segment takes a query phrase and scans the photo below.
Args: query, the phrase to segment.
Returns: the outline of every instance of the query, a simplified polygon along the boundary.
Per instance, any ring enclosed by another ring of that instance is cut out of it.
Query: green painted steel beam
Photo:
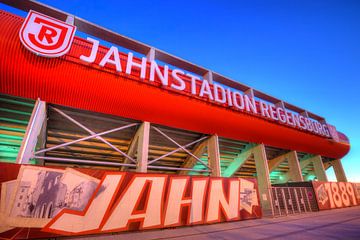
[[[28,163],[29,164],[36,164],[36,159],[30,159]]]
[[[232,163],[222,172],[222,176],[226,177],[230,177],[246,162],[251,155],[251,150],[254,146],[254,144],[250,143],[246,145],[246,146],[234,159]]]
[[[0,121],[3,121],[8,122],[21,124],[26,125],[28,124],[28,121],[22,120],[12,119],[10,118],[0,117]]]
[[[201,172],[196,172],[192,171],[194,172],[189,172],[188,175],[208,175],[211,173]]]
[[[206,169],[206,167],[202,165],[197,165],[195,166],[191,169],[198,170],[202,170]]]
[[[0,130],[4,130],[9,131],[18,132],[25,133],[26,131],[25,129],[19,128],[8,127],[4,126],[0,126]]]
[[[22,140],[23,138],[24,137],[10,135],[2,134],[0,134],[0,138],[7,139],[18,140]]]
[[[12,157],[16,158],[18,154],[18,152],[0,152],[0,157],[6,158],[11,157]]]
[[[302,161],[304,161],[315,156],[316,155],[311,154],[308,154],[304,155],[300,160],[299,158],[299,162]]]
[[[29,116],[31,116],[32,113],[30,112],[21,111],[7,108],[4,108],[0,107],[0,111],[11,113],[22,115]]]
[[[19,147],[21,146],[21,142],[23,142],[18,140],[13,140],[9,141],[5,139],[0,138],[0,145],[9,146]]]
[[[35,103],[31,103],[19,101],[17,100],[11,99],[0,97],[0,101],[3,102],[14,104],[19,105],[31,107],[35,107],[34,106]]]
[[[0,162],[15,162],[21,146],[23,138],[19,133],[25,134],[27,130],[22,127],[27,126],[30,120],[23,120],[17,119],[21,116],[22,118],[27,117],[31,118],[32,111],[35,105],[35,101],[30,101],[18,99],[12,99],[5,95],[0,95],[0,122],[2,123],[0,127],[1,132],[0,135]],[[11,105],[12,107],[6,108],[4,103]],[[19,106],[22,106],[22,108],[27,107],[25,110],[20,110]],[[6,125],[11,122],[11,125]],[[5,118],[5,112],[7,116]]]
[[[0,152],[7,152],[14,153],[12,152],[18,153],[19,149],[19,147],[9,146],[0,145]]]

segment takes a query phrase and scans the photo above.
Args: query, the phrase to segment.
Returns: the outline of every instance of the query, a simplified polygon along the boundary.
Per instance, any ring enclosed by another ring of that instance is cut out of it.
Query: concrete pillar
[[[317,156],[312,157],[313,167],[314,165],[314,171],[316,176],[318,180],[318,181],[322,181],[326,182],[328,181],[325,170],[322,159],[320,155],[315,155]]]
[[[136,172],[142,172],[146,173],[147,172],[148,158],[149,142],[150,124],[149,122],[144,122],[140,127],[138,130],[137,150],[137,163]]]
[[[301,169],[297,155],[296,151],[291,151],[288,155],[287,159],[288,159],[289,170],[288,175],[288,180],[297,181],[303,181],[303,178]]]
[[[34,155],[34,151],[38,142],[38,138],[42,135],[41,132],[43,126],[46,119],[46,103],[38,99],[36,102],[25,133],[16,161],[16,163],[21,164],[28,164],[30,160]]]
[[[255,162],[257,174],[257,179],[260,198],[262,208],[264,213],[268,214],[273,212],[272,202],[271,187],[271,183],[269,175],[268,163],[265,150],[265,146],[262,144],[260,144],[255,147],[253,151]]]
[[[45,149],[46,145],[47,133],[47,122],[46,118],[47,114],[45,112],[45,118],[41,127],[40,134],[39,132],[37,143],[35,148],[35,152],[36,151],[40,149]],[[35,164],[38,165],[45,165],[45,160],[43,159],[38,158],[36,159],[35,160]],[[37,156],[41,156],[44,157],[45,155],[45,153],[46,152],[37,154]]]
[[[342,165],[341,160],[342,159],[338,159],[331,161],[331,166],[332,164],[336,177],[337,181],[340,182],[347,182],[347,178]]]
[[[222,176],[221,175],[220,160],[220,153],[219,149],[218,136],[216,135],[212,135],[208,140],[208,163],[210,167],[211,168],[212,168],[211,176],[218,177]]]
[[[143,122],[139,127],[136,132],[132,139],[128,149],[127,151],[127,155],[133,158],[134,158],[135,154],[137,154],[136,165],[136,171],[139,172],[147,172],[148,152],[149,146],[150,124],[149,122]],[[125,170],[129,168],[127,166],[123,166],[119,169],[122,171],[127,171]],[[128,158],[125,158],[124,163],[128,164],[133,162],[131,162]]]

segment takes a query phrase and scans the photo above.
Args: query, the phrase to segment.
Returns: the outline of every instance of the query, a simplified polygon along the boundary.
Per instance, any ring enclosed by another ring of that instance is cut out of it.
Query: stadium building
[[[348,182],[340,161],[350,150],[349,140],[323,117],[205,68],[62,11],[34,1],[5,1],[4,3],[29,13],[26,19],[5,11],[0,11],[0,105],[0,161],[23,164],[113,170],[132,172],[198,176],[256,178],[261,206],[265,214],[275,212],[277,193],[272,193],[272,185],[315,180],[327,182],[326,170],[333,166],[338,182]],[[81,32],[81,37],[75,34]]]

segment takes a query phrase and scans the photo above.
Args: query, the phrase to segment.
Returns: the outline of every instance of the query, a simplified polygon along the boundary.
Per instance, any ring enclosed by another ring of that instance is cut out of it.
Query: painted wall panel
[[[312,182],[317,200],[319,208],[319,210],[323,210],[339,208],[354,206],[360,205],[359,198],[359,193],[357,189],[358,183],[342,182],[324,182],[314,181]]]
[[[261,217],[256,179],[220,178],[158,174],[147,174],[124,172],[110,172],[102,170],[74,168],[65,168],[43,167],[31,165],[20,165],[0,162],[1,203],[0,216],[0,238],[25,239],[29,238],[52,237],[63,235],[80,235],[173,227],[249,219]]]

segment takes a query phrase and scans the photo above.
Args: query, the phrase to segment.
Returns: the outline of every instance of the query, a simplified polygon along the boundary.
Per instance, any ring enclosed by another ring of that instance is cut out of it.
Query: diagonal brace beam
[[[338,182],[347,182],[347,178],[343,167],[341,161],[341,159],[337,159],[332,161],[331,160],[330,165],[334,167],[333,168],[336,178]]]
[[[152,128],[162,135],[170,141],[193,157],[207,168],[210,169],[212,168],[210,167],[204,162],[188,150],[183,146],[182,146],[179,144],[174,140],[164,133],[159,129],[156,127],[152,126]],[[150,165],[150,162],[149,163]]]
[[[324,167],[322,159],[323,158],[319,155],[317,155],[312,158],[312,160],[315,174],[318,180],[321,181],[327,182],[328,181],[326,173]]]
[[[310,157],[304,160],[300,160],[300,166],[301,170],[302,170],[308,166],[308,165],[312,163],[312,157]]]
[[[54,110],[67,119],[75,124],[89,133],[93,135],[96,135],[96,133],[91,130],[80,123],[66,114],[62,111],[54,107],[50,107]],[[113,149],[118,152],[122,155],[130,160],[134,163],[136,163],[136,160],[135,160],[109,142],[102,137],[100,136],[96,136],[96,138],[102,141]]]
[[[89,135],[89,136],[74,140],[75,141],[68,142],[58,145],[45,149],[40,150],[35,153],[36,154],[38,154],[46,152],[70,145],[78,142],[87,140],[95,137],[98,136],[106,135],[107,134],[118,131],[135,126],[136,125],[138,124],[134,123],[128,125],[113,129],[99,133],[91,135]]]
[[[224,177],[230,177],[244,164],[245,164],[253,152],[252,150],[253,150],[254,145],[252,144],[247,144],[245,148],[235,157],[233,162],[225,169],[222,175]]]
[[[288,160],[289,170],[286,174],[285,172],[282,182],[288,182],[289,180],[293,181],[302,182],[303,180],[303,178],[301,168],[298,160],[297,153],[296,151],[292,151],[288,153]]]
[[[208,139],[205,139],[205,140],[196,145],[192,151],[193,154],[199,158],[205,153],[208,142]],[[191,155],[188,155],[188,156],[181,167],[182,168],[192,169],[195,165],[197,161],[196,161],[195,157],[194,159]],[[182,170],[178,173],[181,174],[185,174],[190,170]]]
[[[269,161],[269,172],[271,172],[275,170],[281,163],[287,160],[288,160],[289,153],[290,153],[292,152],[288,152],[286,153],[285,153],[270,160]]]
[[[206,136],[204,137],[203,137],[194,141],[183,146],[178,148],[163,155],[149,162],[149,165],[157,161],[174,153],[179,151],[180,150],[184,148],[186,148],[192,145],[194,145],[194,144],[204,140],[209,137]]]

